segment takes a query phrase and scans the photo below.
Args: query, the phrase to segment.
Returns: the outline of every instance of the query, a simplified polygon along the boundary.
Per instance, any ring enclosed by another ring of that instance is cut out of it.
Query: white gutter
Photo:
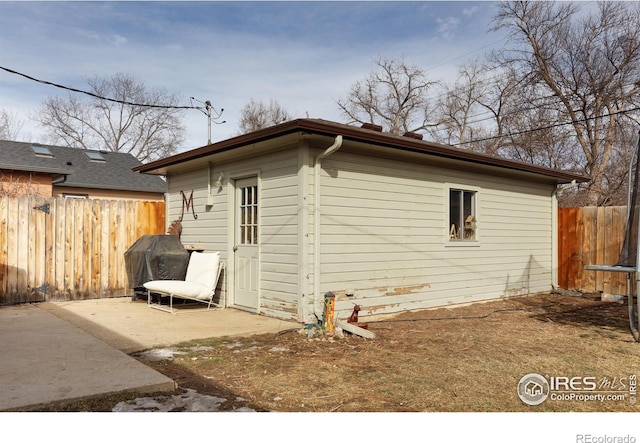
[[[323,152],[315,158],[314,167],[314,306],[316,310],[316,314],[320,314],[319,318],[321,318],[322,307],[320,289],[320,247],[321,243],[320,238],[320,183],[321,161],[338,150],[342,145],[343,137],[339,134],[335,139],[334,143]]]

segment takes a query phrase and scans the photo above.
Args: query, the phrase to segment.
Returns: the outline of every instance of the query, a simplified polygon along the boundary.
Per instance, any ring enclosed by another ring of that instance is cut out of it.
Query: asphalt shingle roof
[[[87,151],[75,148],[13,141],[0,140],[0,169],[9,170],[38,172],[56,175],[66,175],[66,180],[55,186],[79,187],[99,189],[165,193],[167,189],[166,183],[161,177],[136,173],[131,169],[143,164],[131,154],[125,153],[98,151]],[[52,157],[36,155],[32,149],[33,144],[48,148],[53,155]],[[104,157],[104,161],[91,160],[85,152],[99,152]]]

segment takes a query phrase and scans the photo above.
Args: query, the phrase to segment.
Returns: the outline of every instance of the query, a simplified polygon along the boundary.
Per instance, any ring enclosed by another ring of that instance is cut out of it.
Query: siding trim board
[[[330,291],[337,295],[336,311],[339,318],[347,318],[355,304],[362,305],[361,315],[389,313],[548,291],[552,289],[556,276],[554,195],[557,183],[584,180],[581,176],[490,157],[437,144],[319,120],[301,119],[210,145],[136,168],[140,172],[168,175],[167,221],[179,216],[180,190],[192,189],[198,220],[184,220],[182,242],[221,252],[227,263],[233,263],[233,180],[258,174],[260,206],[259,281],[259,313],[311,324],[322,317],[323,295]],[[450,241],[449,236],[449,190],[453,188],[474,192],[474,212],[477,224],[474,241]],[[214,191],[213,205],[207,205],[208,170],[212,176],[225,175],[223,187]],[[234,303],[234,266],[227,267],[225,300],[229,307]],[[343,135],[343,145],[315,167],[316,160],[339,135]]]

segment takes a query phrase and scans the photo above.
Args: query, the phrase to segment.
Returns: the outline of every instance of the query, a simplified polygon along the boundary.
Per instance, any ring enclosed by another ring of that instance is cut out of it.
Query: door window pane
[[[257,223],[258,217],[258,204],[257,185],[240,188],[241,197],[240,200],[240,240],[241,244],[258,244],[258,227]]]

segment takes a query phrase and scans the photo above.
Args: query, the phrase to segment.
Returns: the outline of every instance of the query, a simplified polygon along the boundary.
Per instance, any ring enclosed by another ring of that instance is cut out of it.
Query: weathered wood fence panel
[[[563,289],[591,293],[600,292],[604,294],[626,294],[626,274],[616,272],[586,271],[583,266],[593,264],[607,265],[617,263],[624,240],[626,228],[626,207],[584,207],[580,208],[558,208],[558,286]]]
[[[39,301],[60,301],[121,296],[130,294],[123,253],[141,236],[147,234],[163,234],[165,230],[165,202],[122,200],[90,200],[34,197],[0,197],[0,305]]]

